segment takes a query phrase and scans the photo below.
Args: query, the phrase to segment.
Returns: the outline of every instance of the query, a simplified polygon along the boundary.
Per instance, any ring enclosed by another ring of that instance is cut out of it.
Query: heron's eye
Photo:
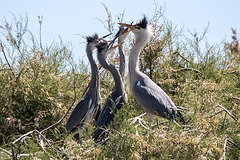
[[[142,28],[138,25],[136,25],[135,28],[139,30]]]

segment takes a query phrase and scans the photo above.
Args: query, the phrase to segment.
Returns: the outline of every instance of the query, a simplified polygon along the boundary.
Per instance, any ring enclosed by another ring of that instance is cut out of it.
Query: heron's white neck
[[[147,30],[146,30],[139,33],[135,33],[136,42],[135,43],[130,52],[129,61],[129,65],[130,83],[130,88],[137,80],[140,73],[141,75],[141,72],[139,70],[139,57],[140,53],[143,48],[148,42],[150,38],[151,35],[149,31]]]

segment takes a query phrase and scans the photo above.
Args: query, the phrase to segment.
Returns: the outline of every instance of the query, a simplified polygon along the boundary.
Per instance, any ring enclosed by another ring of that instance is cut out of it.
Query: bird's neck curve
[[[102,67],[108,70],[109,70],[113,77],[115,83],[116,91],[120,94],[118,95],[122,95],[124,94],[124,90],[122,78],[119,71],[111,64],[107,64],[109,63],[107,62],[105,57],[101,56],[98,56],[99,63],[100,63]],[[99,54],[101,54],[100,52]]]
[[[123,46],[121,45],[119,45],[118,49],[119,51],[119,56],[120,62],[119,67],[119,71],[123,79],[125,75],[125,56],[123,52]],[[122,40],[119,40],[118,42],[119,44],[123,41]]]
[[[149,34],[147,32],[141,35],[135,34],[136,41],[130,52],[129,59],[129,66],[130,82],[130,88],[136,82],[140,74],[142,74],[139,70],[139,59],[140,53],[141,51],[148,42],[149,38]]]
[[[92,88],[96,88],[97,86],[97,90],[100,91],[100,86],[99,71],[96,63],[93,57],[93,52],[94,48],[93,45],[89,44],[88,44],[86,48],[87,56],[90,63],[91,69],[91,76],[90,89]]]

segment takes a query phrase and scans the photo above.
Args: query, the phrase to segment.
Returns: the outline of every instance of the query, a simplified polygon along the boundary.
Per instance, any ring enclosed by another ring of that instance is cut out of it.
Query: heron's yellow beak
[[[123,42],[122,42],[117,45],[113,46],[108,49],[107,53],[110,53],[119,46],[123,44]]]
[[[123,32],[123,34],[128,33],[126,34],[130,33],[131,30],[128,28],[126,28]]]
[[[127,28],[131,30],[129,32],[134,29],[135,29],[135,27],[136,25],[129,24],[123,23],[118,23],[119,25],[127,27]]]

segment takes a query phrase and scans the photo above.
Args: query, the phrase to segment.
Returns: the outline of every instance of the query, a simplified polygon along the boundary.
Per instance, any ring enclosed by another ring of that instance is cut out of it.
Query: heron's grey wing
[[[126,103],[124,97],[125,96],[118,96],[113,94],[110,96],[109,96],[107,100],[104,108],[99,117],[97,121],[95,133],[94,131],[94,141],[97,142],[97,141],[102,134],[103,136],[104,129],[102,129],[106,127],[113,121],[114,115],[115,113],[116,115],[117,110],[121,109],[122,105],[122,104]],[[112,98],[113,96],[113,100]]]
[[[172,119],[173,114],[175,114],[173,103],[167,95],[162,89],[149,79],[144,77],[144,79],[142,78],[134,85],[133,90],[133,91],[135,98],[137,101],[146,111],[147,112],[151,114],[156,115],[170,119]]]
[[[85,117],[88,110],[92,104],[92,100],[91,97],[87,96],[85,96],[85,97],[81,99],[74,109],[69,118],[67,122],[65,128],[66,126],[67,131],[70,131],[76,126],[80,123],[82,122]]]

